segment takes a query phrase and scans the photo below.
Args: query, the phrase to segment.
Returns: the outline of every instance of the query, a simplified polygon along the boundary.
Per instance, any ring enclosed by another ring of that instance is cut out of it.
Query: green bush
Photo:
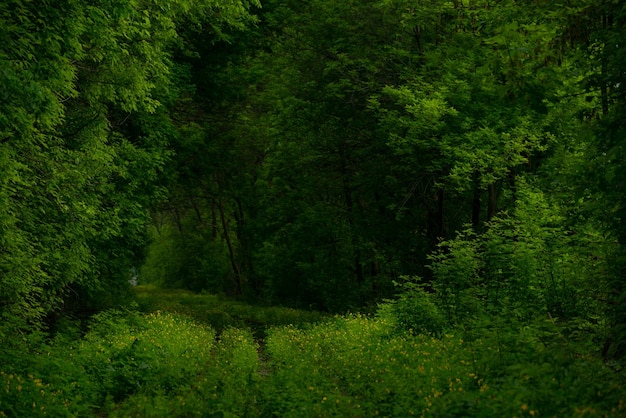
[[[46,339],[45,333],[33,332],[25,335],[14,334],[11,343],[0,346],[0,416],[24,417],[29,416],[87,416],[98,400],[98,387],[89,377],[76,357],[75,341],[59,334],[54,340]]]
[[[480,243],[477,236],[471,229],[467,229],[452,240],[442,242],[436,252],[429,256],[431,263],[428,267],[433,271],[434,279],[432,285],[434,289],[438,307],[445,316],[447,322],[451,324],[459,323],[478,314],[479,310],[476,303],[475,295],[477,287],[480,286],[481,277],[480,273],[483,268],[483,261]]]
[[[48,416],[62,417],[67,416],[75,416],[85,412],[87,408],[78,406],[76,400],[70,398],[64,390],[53,386],[32,374],[26,376],[0,371],[0,416],[19,417]]]
[[[378,315],[386,318],[393,323],[394,328],[400,332],[410,332],[416,334],[431,334],[437,336],[441,335],[444,329],[446,322],[438,307],[433,300],[433,295],[425,291],[424,287],[413,281],[408,281],[402,285],[403,291],[396,300],[389,300],[380,306],[378,311]]]
[[[257,389],[256,385],[259,378],[258,370],[259,366],[257,352],[258,347],[249,331],[230,328],[222,333],[209,358],[203,358],[202,373],[189,373],[185,382],[172,390],[161,390],[154,392],[143,391],[131,396],[121,403],[111,412],[111,416],[127,417],[131,416],[144,417],[229,417],[258,416],[254,400]]]
[[[518,198],[512,213],[501,213],[490,221],[487,230],[479,234],[469,228],[452,239],[442,242],[437,251],[429,256],[436,305],[451,324],[459,324],[482,315],[502,315],[529,324],[538,317],[564,320],[578,320],[595,321],[604,314],[606,307],[601,301],[608,297],[607,284],[611,275],[606,260],[599,259],[598,254],[612,254],[611,242],[596,231],[592,225],[580,224],[574,229],[567,224],[562,209],[528,181],[520,178],[517,184]]]

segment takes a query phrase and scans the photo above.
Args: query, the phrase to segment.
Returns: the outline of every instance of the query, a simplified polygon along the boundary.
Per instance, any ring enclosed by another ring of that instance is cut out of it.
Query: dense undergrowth
[[[625,416],[624,377],[615,364],[607,364],[584,345],[564,336],[558,324],[550,320],[515,329],[515,323],[506,318],[469,321],[457,330],[417,331],[405,327],[412,321],[398,321],[398,303],[384,305],[376,316],[358,314],[328,317],[319,314],[283,308],[261,308],[183,291],[138,287],[137,302],[128,308],[105,311],[91,318],[86,333],[70,326],[51,337],[29,335],[29,346],[3,347],[4,364],[0,373],[0,416],[109,416],[113,417],[208,416],[362,417],[377,416],[520,416]],[[412,320],[413,325],[420,325],[428,315],[423,312]]]

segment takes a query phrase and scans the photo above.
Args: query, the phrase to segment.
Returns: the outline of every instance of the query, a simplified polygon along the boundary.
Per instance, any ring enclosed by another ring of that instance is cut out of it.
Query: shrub
[[[395,325],[392,326],[399,332],[410,332],[416,334],[431,334],[437,336],[442,334],[446,321],[433,300],[433,295],[425,290],[423,286],[410,279],[402,285],[403,291],[396,300],[388,300],[379,307],[378,315],[386,318]]]

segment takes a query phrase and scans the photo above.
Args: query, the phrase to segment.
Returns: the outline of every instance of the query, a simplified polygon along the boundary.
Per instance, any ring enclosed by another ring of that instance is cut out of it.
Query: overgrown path
[[[210,294],[200,294],[178,289],[163,289],[152,286],[137,286],[135,290],[137,301],[143,311],[150,312],[162,311],[186,315],[201,323],[208,324],[219,332],[229,327],[244,328],[250,329],[256,338],[264,338],[267,329],[276,326],[297,325],[320,322],[328,317],[322,313],[274,306],[256,306]]]
[[[87,334],[70,339],[61,336],[32,350],[15,369],[0,369],[0,416],[217,417],[294,417],[519,416],[626,416],[624,375],[608,366],[583,347],[564,340],[544,326],[539,335],[534,329],[509,330],[493,328],[504,325],[493,322],[438,336],[419,335],[400,330],[389,316],[352,315],[328,317],[321,314],[274,307],[255,307],[209,295],[144,287],[137,288],[138,308],[103,311],[92,318]]]
[[[225,330],[236,328],[245,334],[249,329],[257,354],[257,375],[262,378],[270,374],[269,357],[265,342],[267,331],[273,327],[290,326],[300,327],[321,322],[329,317],[325,314],[313,311],[306,311],[280,307],[255,306],[209,294],[199,294],[179,289],[164,289],[148,285],[134,287],[136,298],[142,310],[146,312],[168,312],[187,316],[216,330],[216,347],[224,343],[222,337]]]

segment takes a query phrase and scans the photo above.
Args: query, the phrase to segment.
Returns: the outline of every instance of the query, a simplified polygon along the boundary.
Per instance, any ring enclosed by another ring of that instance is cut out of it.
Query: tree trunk
[[[242,292],[243,283],[241,271],[236,260],[234,249],[230,237],[228,229],[224,211],[222,202],[221,201],[217,204],[220,215],[222,228],[223,230],[223,235],[228,247],[231,265],[235,274],[236,279],[235,282],[235,291],[239,296]]]
[[[191,203],[197,218],[199,224],[202,225],[203,220],[200,209],[196,201],[192,196],[190,199],[190,201]]]
[[[496,208],[497,199],[495,183],[491,183],[488,187],[488,202],[487,221],[490,221],[495,215],[497,207]]]
[[[211,203],[211,235],[214,242],[217,239],[218,231],[217,206],[216,202],[212,200]]]
[[[364,283],[364,274],[361,257],[361,252],[359,246],[359,242],[354,227],[354,204],[352,196],[352,190],[348,182],[347,176],[348,174],[344,154],[342,151],[341,156],[341,163],[340,172],[342,179],[342,185],[344,197],[346,205],[347,215],[347,219],[350,230],[351,240],[354,256],[354,270],[358,284]]]
[[[174,216],[174,219],[177,226],[177,228],[181,236],[183,235],[183,230],[181,218],[178,208],[174,208],[172,212],[173,212]]]
[[[433,245],[435,245],[440,241],[445,238],[446,232],[444,211],[445,207],[444,203],[445,193],[443,188],[438,188],[433,198],[435,205],[435,210],[429,205],[427,227],[428,230],[427,235],[431,240]]]
[[[237,205],[237,210],[235,214],[235,217],[237,225],[236,233],[240,249],[240,257],[243,261],[243,271],[254,292],[254,296],[256,297],[260,296],[262,286],[255,275],[254,272],[247,231],[246,230],[246,217],[243,205],[243,203],[240,198],[235,198]]]
[[[479,227],[480,220],[481,200],[481,192],[478,181],[476,180],[473,194],[472,205],[472,226],[475,231],[477,231]]]

